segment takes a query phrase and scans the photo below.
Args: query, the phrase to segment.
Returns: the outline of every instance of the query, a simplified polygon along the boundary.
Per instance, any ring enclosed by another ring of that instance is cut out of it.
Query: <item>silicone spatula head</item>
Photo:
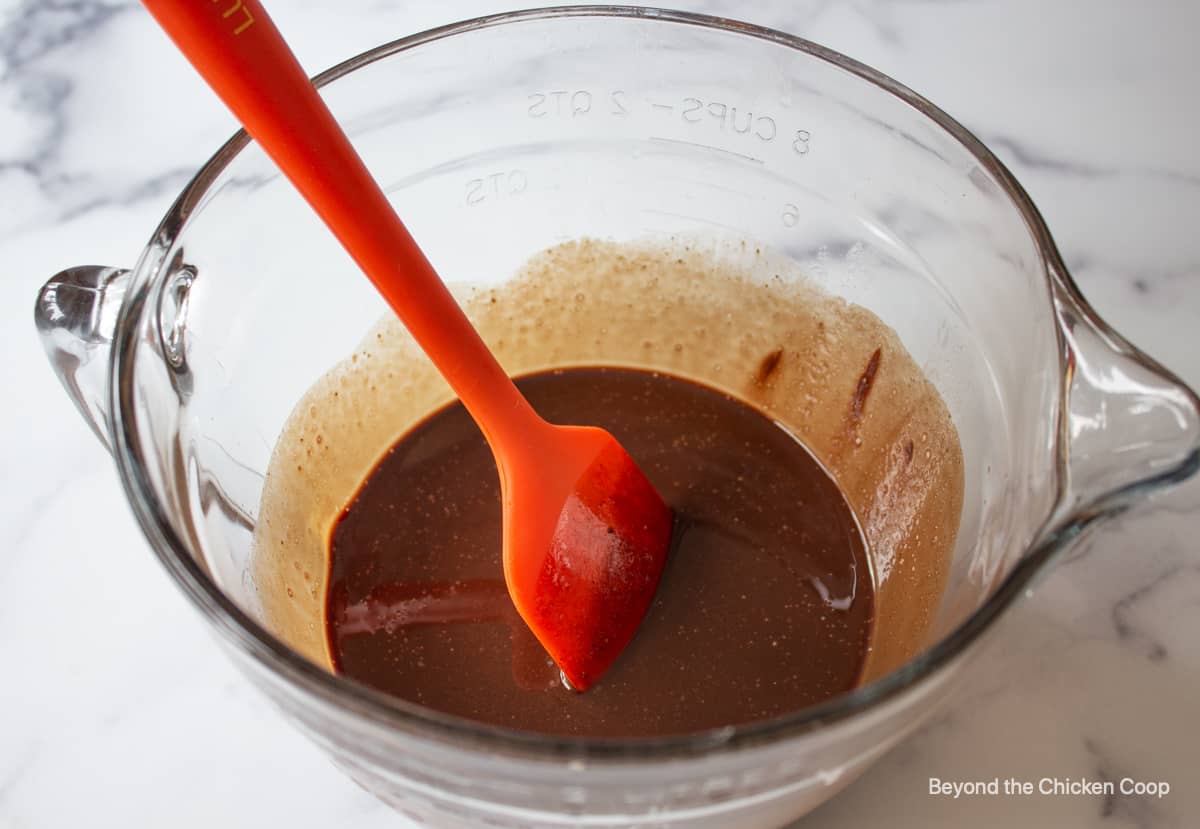
[[[517,610],[575,690],[588,690],[609,668],[631,640],[653,600],[667,557],[672,533],[673,513],[628,453],[609,433],[599,428],[549,426],[549,432],[537,442],[555,455],[551,464],[501,465],[504,512],[504,567],[508,589]]]

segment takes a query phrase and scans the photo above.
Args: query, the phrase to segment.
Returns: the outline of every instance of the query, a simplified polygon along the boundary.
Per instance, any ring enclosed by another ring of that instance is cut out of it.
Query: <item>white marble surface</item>
[[[234,124],[135,4],[124,0],[0,0],[0,427],[0,827],[149,826],[395,827],[405,825],[330,766],[239,678],[152,557],[121,497],[109,459],[76,415],[41,355],[29,312],[37,289],[54,271],[79,263],[131,264],[174,195]],[[677,5],[749,19],[816,39],[892,74],[943,106],[989,143],[1033,193],[1085,292],[1114,325],[1192,384],[1200,387],[1200,95],[1200,5],[1186,0],[1132,3],[1115,0],[803,0],[774,3],[713,1]],[[1200,823],[1200,548],[1200,486],[1192,483],[1097,535],[1085,552],[1062,564],[1010,618],[952,707],[806,822],[805,828],[933,825],[1182,828]],[[276,0],[273,11],[307,67],[314,72],[385,39],[507,5],[501,2]],[[1126,777],[1171,782],[1168,798],[1051,797],[940,799],[928,795],[928,779]]]

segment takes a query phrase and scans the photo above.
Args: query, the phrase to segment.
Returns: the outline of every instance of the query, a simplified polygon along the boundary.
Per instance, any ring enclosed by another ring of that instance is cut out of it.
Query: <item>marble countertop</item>
[[[29,313],[38,287],[54,272],[79,263],[130,265],[179,189],[235,125],[135,4],[126,0],[0,0],[0,390],[0,692],[0,827],[175,826],[397,827],[407,825],[338,772],[239,677],[151,555],[123,499],[110,460],[72,408],[43,358]],[[972,129],[1008,164],[1038,202],[1084,292],[1116,327],[1195,387],[1200,387],[1200,97],[1200,4],[1169,0],[1133,4],[1109,0],[799,0],[771,2],[675,2],[676,6],[752,20],[808,37],[873,65],[928,96]],[[1105,529],[1054,571],[1006,622],[950,707],[802,825],[820,828],[933,825],[1181,828],[1200,822],[1200,546],[1200,485],[1193,481]],[[506,6],[498,1],[273,2],[276,20],[313,73],[386,39]],[[995,776],[1163,780],[1172,786],[1165,799],[1130,796],[932,797],[928,779],[989,779]]]

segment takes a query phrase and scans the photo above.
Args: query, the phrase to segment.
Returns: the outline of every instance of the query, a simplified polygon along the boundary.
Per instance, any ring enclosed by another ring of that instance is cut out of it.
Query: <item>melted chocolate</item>
[[[505,727],[563,735],[626,736],[690,732],[783,715],[850,689],[859,681],[871,634],[874,594],[865,546],[855,518],[836,484],[800,443],[763,413],[718,391],[675,377],[633,369],[577,368],[528,375],[517,382],[539,413],[555,423],[591,423],[611,430],[677,513],[673,549],[654,602],[632,644],[598,685],[583,695],[564,688],[552,663],[516,614],[502,583],[499,488],[494,462],[478,429],[457,402],[428,417],[394,445],[372,472],[331,532],[326,626],[336,671],[388,693],[446,712]]]

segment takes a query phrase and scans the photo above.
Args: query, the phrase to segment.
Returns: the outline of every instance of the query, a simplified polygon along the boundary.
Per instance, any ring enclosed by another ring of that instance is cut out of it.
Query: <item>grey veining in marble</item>
[[[137,4],[123,0],[0,0],[0,390],[0,434],[0,827],[181,826],[393,827],[406,825],[354,786],[278,718],[235,672],[149,553],[120,494],[111,464],[51,377],[37,342],[29,310],[42,281],[65,266],[89,263],[130,266],[179,189],[234,128],[234,122],[176,55]],[[675,5],[778,27],[829,45],[898,78],[959,118],[1005,160],[1038,203],[1085,294],[1116,327],[1194,386],[1200,386],[1200,63],[1200,3],[1159,0],[1138,4],[1107,0],[802,0],[796,3],[707,1]],[[1167,829],[1200,825],[1200,484],[1192,483],[1098,533],[1051,574],[1001,628],[950,707],[802,825],[809,827],[1131,827]],[[295,0],[271,3],[277,21],[313,73],[391,37],[507,6],[492,1]],[[930,776],[951,780],[1004,777],[1169,780],[1170,796],[932,797],[927,788]]]

